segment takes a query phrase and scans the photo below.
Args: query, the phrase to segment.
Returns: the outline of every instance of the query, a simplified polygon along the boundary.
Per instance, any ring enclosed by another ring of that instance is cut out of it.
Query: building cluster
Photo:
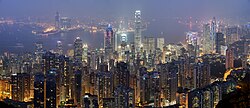
[[[199,32],[187,32],[186,43],[172,44],[165,44],[164,38],[158,38],[142,36],[143,29],[141,11],[137,10],[135,13],[134,28],[134,34],[132,38],[123,31],[116,30],[109,24],[104,33],[104,46],[100,49],[90,49],[87,44],[83,44],[81,38],[77,37],[73,44],[73,56],[64,53],[62,42],[58,40],[56,49],[52,51],[46,51],[43,47],[43,43],[36,43],[34,53],[29,53],[21,55],[6,53],[0,58],[0,72],[1,76],[0,87],[0,99],[16,105],[24,105],[36,108],[74,108],[78,107],[91,108],[124,108],[147,107],[170,107],[174,105],[185,107],[215,107],[225,94],[232,92],[236,88],[237,78],[233,78],[223,79],[223,77],[217,77],[213,71],[214,63],[218,63],[222,65],[220,68],[230,71],[233,76],[231,71],[236,69],[234,60],[240,60],[241,73],[247,72],[242,70],[249,68],[249,51],[250,43],[249,33],[250,28],[242,27],[220,27],[216,22],[215,17],[210,24],[204,24],[201,37]],[[57,23],[59,15],[57,12],[56,21]]]

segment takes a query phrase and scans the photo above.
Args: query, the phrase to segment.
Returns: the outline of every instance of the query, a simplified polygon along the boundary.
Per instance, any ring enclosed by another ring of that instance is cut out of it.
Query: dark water
[[[65,51],[72,48],[72,45],[76,37],[80,37],[83,41],[85,43],[87,43],[90,48],[98,48],[102,46],[103,44],[103,32],[91,33],[86,31],[80,30],[71,31],[62,33],[58,33],[53,35],[45,36],[41,36],[32,34],[31,32],[34,28],[32,26],[28,25],[4,25],[4,27],[2,26],[0,33],[0,53],[7,52],[20,53],[33,52],[35,49],[35,43],[38,42],[42,42],[44,46],[44,49],[48,50],[56,48],[56,45],[57,41],[62,41],[64,50]]]

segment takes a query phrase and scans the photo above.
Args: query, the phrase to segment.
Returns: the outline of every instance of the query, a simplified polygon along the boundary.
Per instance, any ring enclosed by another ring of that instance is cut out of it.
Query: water
[[[53,35],[45,36],[41,36],[33,34],[30,32],[35,28],[30,25],[5,25],[0,27],[0,54],[1,54],[5,52],[20,53],[33,52],[35,49],[35,43],[38,42],[42,42],[44,46],[44,49],[50,50],[51,49],[55,49],[57,41],[62,41],[64,50],[65,51],[72,48],[72,44],[73,44],[76,37],[79,37],[84,41],[82,42],[87,43],[90,48],[98,48],[102,47],[103,43],[103,32],[91,33],[86,31],[80,30],[66,32],[62,33],[58,33]]]

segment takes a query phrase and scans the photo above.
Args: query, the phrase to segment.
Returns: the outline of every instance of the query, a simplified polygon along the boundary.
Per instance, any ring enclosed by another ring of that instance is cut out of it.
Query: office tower
[[[233,49],[229,47],[226,51],[226,69],[229,69],[234,68],[234,53]]]
[[[211,23],[211,27],[210,34],[211,38],[212,42],[211,40],[212,44],[211,43],[212,46],[212,51],[214,51],[215,47],[215,41],[217,29],[217,26],[215,17],[214,16]]]
[[[45,86],[45,94],[46,92],[45,97],[46,95],[45,100],[46,98],[45,102],[46,108],[56,108],[57,106],[56,102],[57,100],[57,96],[56,92],[57,90],[56,77],[57,73],[56,71],[58,70],[54,69],[52,69],[48,71],[46,75]]]
[[[61,30],[67,31],[71,26],[71,19],[67,17],[62,17],[60,20]]]
[[[189,44],[195,45],[196,42],[195,41],[197,40],[198,36],[198,32],[190,32],[192,31],[186,33],[186,43]]]
[[[225,33],[226,37],[226,45],[228,46],[239,40],[239,28],[236,26],[232,26],[234,27],[230,27],[226,28],[226,35]]]
[[[157,38],[157,48],[161,49],[162,52],[163,50],[163,48],[165,43],[164,38]]]
[[[87,60],[88,56],[88,46],[85,42],[85,44],[83,44],[83,51],[82,60],[87,63],[87,62],[91,62]]]
[[[135,107],[134,98],[135,100],[134,95],[134,90],[128,87],[121,85],[120,85],[116,87],[114,91],[115,104],[115,108],[133,108]]]
[[[34,77],[34,107],[37,108],[43,108],[45,107],[44,100],[45,102],[44,98],[45,99],[44,95],[45,97],[44,93],[45,93],[44,85],[45,77],[43,73],[37,73]]]
[[[83,50],[82,47],[83,49],[83,44],[81,39],[79,38],[81,37],[77,37],[74,42],[74,62],[78,63],[82,63],[82,58]]]
[[[155,38],[153,37],[144,37],[143,47],[146,52],[146,54],[149,54],[154,52],[155,50]]]
[[[41,42],[37,42],[36,44],[35,42],[35,47],[36,47],[35,51],[35,55],[36,57],[35,58],[35,62],[39,64],[42,63],[42,57],[44,52],[43,49],[43,44]]]
[[[47,53],[43,54],[43,55],[42,59],[43,57],[42,69],[44,74],[47,74],[45,73],[49,72],[49,70],[53,69],[51,68],[56,68],[56,55],[54,53],[50,52],[45,52]]]
[[[55,27],[56,29],[60,29],[60,17],[59,12],[56,12],[55,19]]]
[[[210,25],[209,24],[205,24],[204,26],[203,24],[203,30],[202,45],[202,50],[203,54],[208,54],[212,53],[213,48],[212,47],[212,43],[213,41],[210,34]]]
[[[64,54],[63,53],[62,41],[61,43],[61,41],[57,41],[57,48],[56,52],[60,55]]]
[[[18,73],[16,74],[12,74],[11,77],[11,99],[15,100],[16,101],[26,102],[29,101],[30,97],[30,75],[26,73]]]
[[[215,41],[216,47],[216,53],[221,54],[222,54],[222,51],[221,46],[222,48],[225,44],[224,34],[219,32],[217,34],[216,32],[216,37]]]
[[[84,107],[82,108],[100,108],[98,102],[97,95],[92,95],[88,93],[86,93],[83,98],[83,105]]]
[[[141,32],[142,34],[142,24],[141,11],[140,10],[136,10],[135,13],[135,23],[134,21],[135,25],[134,40],[136,54],[138,52],[140,52],[140,48],[142,43],[141,36],[142,38],[141,34],[142,36]]]
[[[103,101],[104,98],[110,98],[112,97],[113,87],[113,81],[112,83],[113,79],[111,78],[113,78],[111,73],[106,71],[107,72],[103,71],[99,71],[101,72],[98,72],[96,76],[97,76],[96,82],[97,80],[96,89],[97,92],[99,105],[102,106],[104,104]]]
[[[106,27],[106,31],[104,35],[104,45],[105,57],[108,57],[106,58],[107,60],[111,59],[113,54],[112,54],[114,50],[114,32],[110,24],[109,24],[107,28]]]
[[[187,32],[186,35],[186,40],[188,52],[190,56],[196,56],[194,57],[198,56],[199,52],[198,41],[199,40],[198,37],[198,32]]]
[[[119,62],[121,63],[117,63],[116,66],[115,71],[113,75],[114,75],[114,86],[115,88],[120,85],[127,87],[129,87],[129,79],[130,73],[128,69],[128,64],[124,62]]]

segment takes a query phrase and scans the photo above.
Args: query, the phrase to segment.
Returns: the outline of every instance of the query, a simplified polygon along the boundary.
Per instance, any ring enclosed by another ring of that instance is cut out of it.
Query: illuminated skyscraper
[[[96,78],[97,84],[96,88],[97,92],[99,105],[102,106],[103,104],[103,99],[106,98],[111,98],[113,90],[112,74],[109,72],[98,72],[96,76],[97,76],[97,80]]]
[[[80,37],[77,37],[74,42],[74,59],[76,63],[82,63],[82,60],[83,48],[82,49],[83,45],[82,40],[81,41]]]
[[[59,12],[56,12],[55,19],[55,25],[56,29],[59,29],[60,27],[60,17]]]
[[[210,33],[212,42],[212,51],[214,51],[215,47],[215,42],[216,34],[217,26],[215,17],[213,17],[211,24],[211,29]]]
[[[42,61],[43,51],[44,53],[43,48],[43,44],[41,42],[37,42],[36,44],[35,42],[35,48],[36,46],[35,53],[35,57],[36,55],[35,62],[37,63],[41,63]]]
[[[203,30],[202,45],[202,51],[204,54],[208,54],[212,53],[212,39],[210,33],[210,28],[209,24],[205,24],[204,26],[203,24]]]
[[[60,55],[64,54],[63,53],[62,42],[61,41],[57,41],[57,53]]]
[[[70,29],[71,25],[71,19],[67,17],[62,17],[60,20],[60,25],[61,23],[60,27],[61,25],[61,30],[63,30],[67,31],[69,27]]]
[[[112,58],[112,54],[114,50],[114,32],[110,24],[109,24],[106,30],[104,37],[104,46],[105,54],[107,58],[107,59],[111,59]]]
[[[164,43],[165,45],[164,38],[157,38],[157,48],[161,49],[161,51],[163,51]]]
[[[87,60],[88,58],[88,45],[87,44],[83,44],[83,51],[82,60],[85,62],[91,62]]]
[[[142,24],[141,11],[140,10],[136,10],[135,13],[135,27],[134,40],[135,48],[136,52],[139,52],[141,45],[142,41],[141,43],[141,36],[142,28]]]

